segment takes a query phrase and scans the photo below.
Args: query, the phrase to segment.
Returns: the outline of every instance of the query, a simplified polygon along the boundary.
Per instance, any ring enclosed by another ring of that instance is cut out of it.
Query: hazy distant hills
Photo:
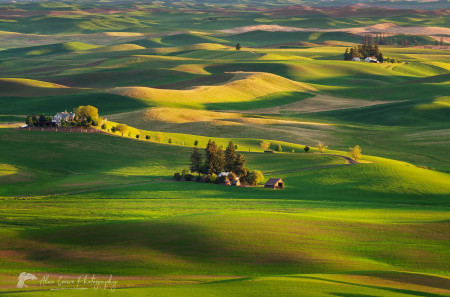
[[[438,9],[436,8],[450,9],[450,2],[446,0],[389,0],[363,0],[359,1],[341,0],[316,0],[312,1],[294,0],[220,0],[209,0],[205,1],[201,0],[164,0],[159,2],[155,5],[167,7],[172,5],[176,6],[193,4],[194,5],[207,5],[211,4],[223,6],[236,5],[257,5],[258,7],[265,6],[296,5],[306,5],[316,7],[338,7],[355,5],[363,7],[375,7],[379,6],[391,8]],[[61,3],[74,3],[78,2],[87,5],[97,3],[102,5],[109,4],[124,4],[136,1],[124,0],[120,0],[118,1],[110,1],[106,3],[102,1],[57,1]],[[39,0],[0,0],[0,3],[26,3],[49,2],[55,3],[55,1]],[[149,0],[139,1],[139,4],[153,4],[154,2]]]

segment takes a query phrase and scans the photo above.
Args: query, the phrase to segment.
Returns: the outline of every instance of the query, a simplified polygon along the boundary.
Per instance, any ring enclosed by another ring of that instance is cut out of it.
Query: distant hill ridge
[[[246,26],[223,30],[220,31],[232,34],[237,34],[255,31],[280,32],[345,32],[359,35],[363,35],[369,33],[403,34],[426,35],[446,35],[450,36],[450,28],[440,27],[427,27],[413,26],[405,27],[390,23],[379,23],[381,24],[352,28],[330,29],[309,28],[289,27],[288,26],[272,25],[265,24],[261,25],[254,25]]]

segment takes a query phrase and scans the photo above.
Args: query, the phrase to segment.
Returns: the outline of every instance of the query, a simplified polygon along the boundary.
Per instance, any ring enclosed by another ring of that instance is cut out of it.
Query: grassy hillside
[[[448,174],[417,168],[405,163],[367,157],[374,164],[345,165],[341,158],[317,154],[293,153],[269,154],[244,152],[251,168],[262,169],[267,178],[273,176],[283,177],[287,188],[281,192],[259,188],[237,188],[191,182],[160,182],[159,178],[170,178],[171,173],[185,167],[191,148],[138,141],[112,136],[3,130],[0,134],[9,149],[2,151],[2,196],[59,192],[74,193],[66,196],[3,200],[1,225],[5,227],[0,234],[4,249],[25,255],[28,270],[70,274],[84,272],[130,276],[121,280],[119,284],[138,285],[140,281],[132,276],[151,275],[159,285],[150,289],[163,294],[182,294],[187,289],[183,285],[173,286],[192,273],[211,278],[245,276],[259,282],[269,277],[274,281],[266,285],[271,287],[286,278],[303,279],[318,277],[332,283],[338,275],[347,283],[349,292],[357,292],[358,283],[385,279],[387,286],[408,288],[407,294],[427,291],[434,292],[447,278],[438,275],[447,269],[445,260],[448,247],[445,237],[449,191]],[[428,289],[411,286],[406,275],[392,271],[414,270],[416,282],[425,282],[433,276],[435,281]],[[20,272],[23,261],[14,253],[3,264]],[[221,282],[191,287],[197,292],[220,290],[225,297],[229,294],[216,286]],[[239,291],[246,295],[244,279],[233,283]],[[140,294],[140,288],[116,292]],[[307,286],[304,290],[315,293],[318,288]],[[42,206],[35,208],[25,207],[30,202]],[[107,259],[101,256],[106,248],[110,249]],[[201,280],[191,276],[192,282],[203,282],[209,278]],[[389,247],[398,252],[383,253]],[[298,290],[297,283],[287,288]],[[372,271],[356,274],[349,271]],[[256,150],[259,142],[255,142],[252,148]],[[371,293],[376,287],[367,287]],[[358,236],[357,244],[351,239]],[[417,258],[417,253],[427,256]]]
[[[206,103],[223,102],[237,102],[253,100],[261,96],[286,91],[314,91],[314,88],[304,84],[288,80],[272,74],[266,73],[249,73],[244,72],[240,73],[236,73],[234,78],[230,81],[224,84],[216,86],[204,86],[198,87],[188,90],[168,90],[151,88],[135,87],[127,87],[110,89],[109,92],[125,96],[147,100],[170,106],[174,104],[183,105],[198,105]]]
[[[348,4],[344,1],[288,3],[283,7],[273,1],[186,1],[126,2],[21,2],[0,4],[0,256],[0,295],[16,296],[216,296],[437,297],[450,295],[449,279],[450,125],[450,95],[449,14],[442,1],[421,3],[392,1],[380,7]],[[256,187],[239,187],[173,180],[173,174],[189,168],[190,156],[196,143],[202,154],[209,139],[224,149],[232,139],[238,153],[244,153],[248,170],[261,170],[265,179]],[[95,105],[105,122],[101,133],[71,133],[41,129],[19,129],[28,114],[53,114],[83,105]],[[366,32],[379,33],[395,42],[391,46],[378,46],[388,62],[378,64],[343,60],[345,50],[360,43]],[[115,291],[99,288],[39,283],[43,277],[69,279],[95,274],[96,280],[111,278],[118,283]],[[348,147],[361,146],[363,156],[359,163],[348,161]],[[284,190],[266,189],[262,184],[270,178],[283,178]],[[18,275],[23,272],[33,273],[39,280],[26,280],[27,288],[17,288]],[[127,134],[109,132],[118,122],[130,126]],[[272,151],[280,144],[282,152],[264,153],[260,143],[268,139]],[[319,141],[329,147],[321,155],[316,147]],[[308,28],[303,33],[285,27]]]
[[[59,54],[71,52],[75,52],[93,49],[99,46],[84,43],[82,42],[67,42],[65,43],[55,44],[39,46],[32,47],[28,47],[17,49],[6,50],[2,52],[2,57],[3,55],[10,56],[39,56],[46,55]]]

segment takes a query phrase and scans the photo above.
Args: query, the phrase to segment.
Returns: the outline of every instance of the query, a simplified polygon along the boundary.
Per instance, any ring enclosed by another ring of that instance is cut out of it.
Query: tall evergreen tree
[[[40,126],[44,126],[46,122],[46,118],[44,114],[42,113],[39,118],[39,124]]]
[[[234,173],[238,176],[240,177],[245,176],[247,175],[247,171],[246,166],[247,161],[245,159],[243,154],[239,153],[237,156],[237,158],[235,164],[235,169]]]
[[[190,158],[191,162],[190,168],[191,172],[196,172],[200,174],[202,171],[203,167],[202,160],[202,156],[200,152],[197,147],[194,147],[194,149],[192,153]]]
[[[378,46],[377,43],[374,47],[374,56],[378,58],[380,54],[380,51]]]
[[[233,142],[231,141],[230,141],[225,151],[225,165],[224,167],[225,171],[234,171],[234,166],[237,156],[236,158],[235,146]]]
[[[223,171],[225,166],[225,154],[223,149],[221,148],[219,148],[217,152],[217,160],[214,162],[215,168],[216,173],[219,173]]]
[[[241,50],[241,46],[240,43],[237,43],[236,46],[236,50],[239,50],[237,51]]]
[[[216,143],[213,141],[209,140],[206,149],[206,155],[205,166],[209,174],[216,173],[220,172],[221,166],[221,161],[218,155],[218,149]]]
[[[209,172],[210,168],[211,161],[213,157],[217,152],[217,148],[214,143],[210,140],[209,140],[205,149],[205,155],[206,153],[205,160],[205,167],[207,170],[205,171]]]
[[[354,48],[351,48],[350,51],[349,56],[350,54],[350,60],[351,60],[356,57]]]
[[[344,54],[344,60],[346,61],[350,60],[350,55],[349,50],[347,47],[346,50]]]

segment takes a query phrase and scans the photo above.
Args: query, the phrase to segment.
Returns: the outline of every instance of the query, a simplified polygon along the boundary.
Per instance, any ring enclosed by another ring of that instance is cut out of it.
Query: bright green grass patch
[[[101,113],[112,113],[129,111],[147,107],[149,107],[149,103],[139,100],[127,97],[105,93],[86,93],[56,96],[24,98],[18,97],[0,97],[0,101],[2,106],[1,111],[4,114],[27,114],[54,113],[66,110],[70,110],[81,105],[93,105],[100,109]]]
[[[340,110],[321,113],[322,116],[346,121],[348,123],[355,123],[374,124],[388,126],[420,126],[424,127],[434,125],[442,125],[450,115],[450,111],[447,97],[438,97],[437,99],[427,100],[412,100],[382,105],[377,105],[359,108],[357,113],[355,110]]]
[[[18,172],[18,169],[13,166],[12,166],[8,164],[0,164],[0,176],[10,175],[14,174]]]
[[[53,44],[40,46],[19,48],[20,49],[12,49],[4,51],[1,53],[7,56],[18,56],[22,55],[29,56],[37,56],[53,54],[58,54],[74,52],[89,50],[94,49],[100,46],[85,43],[81,42],[67,42],[65,43]]]
[[[450,109],[450,97],[448,96],[442,96],[444,97],[439,97],[435,99],[432,103],[428,104],[417,105],[419,106],[415,107],[420,110],[426,110],[445,109]],[[449,110],[449,114],[450,116],[450,112]]]
[[[239,34],[224,37],[234,43],[240,42],[243,47],[259,47],[263,46],[289,43],[308,42],[320,43],[331,40],[338,41],[342,41],[356,43],[360,43],[361,37],[353,34],[336,32],[329,33],[323,32],[275,32],[255,31]]]
[[[24,230],[13,234],[14,241],[9,241],[10,248],[18,249],[28,240],[34,244],[21,250],[30,264],[44,266],[48,270],[79,273],[84,270],[93,273],[128,275],[174,274],[179,275],[193,274],[218,275],[268,275],[294,273],[318,273],[352,271],[374,271],[412,269],[423,272],[440,273],[446,269],[446,265],[438,260],[445,256],[448,245],[440,231],[449,226],[447,222],[398,224],[378,223],[311,216],[299,213],[292,214],[255,211],[224,211],[193,215],[168,217],[152,220],[124,221]],[[46,246],[61,256],[43,255],[39,257],[41,246]],[[97,259],[109,246],[108,259]],[[422,252],[428,256],[418,259],[414,256]],[[382,253],[388,245],[392,248],[389,254]],[[126,264],[120,259],[126,256]],[[352,240],[357,235],[358,243]],[[151,199],[142,203],[151,203]]]
[[[277,93],[258,97],[254,100],[250,101],[229,103],[225,102],[223,103],[219,103],[205,104],[206,109],[213,110],[247,110],[256,108],[268,108],[296,102],[300,100],[310,98],[314,96],[314,95],[308,93],[296,92],[279,92]]]
[[[162,43],[167,46],[181,46],[194,44],[205,43],[230,43],[230,42],[224,39],[214,37],[206,35],[200,34],[190,33],[188,34],[180,34],[168,36],[166,36],[161,39],[161,43]]]
[[[0,123],[16,122],[20,122],[24,123],[26,118],[25,116],[7,115],[0,115]]]
[[[254,100],[255,98],[270,94],[281,92],[292,91],[302,92],[307,91],[313,91],[316,89],[305,84],[289,80],[282,77],[267,73],[249,73],[243,72],[236,74],[234,79],[224,84],[216,86],[202,86],[186,90],[176,90],[135,87],[114,88],[109,90],[111,93],[150,101],[166,105],[181,104],[186,105],[225,102],[238,102]]]
[[[136,288],[116,289],[113,293],[108,289],[100,292],[92,289],[77,291],[59,291],[57,296],[97,296],[101,294],[105,296],[148,296],[149,294],[161,296],[184,296],[188,297],[207,296],[229,297],[238,295],[244,297],[257,295],[262,297],[280,295],[288,297],[305,296],[327,297],[332,296],[366,296],[389,297],[423,296],[436,297],[443,295],[433,293],[448,281],[446,277],[401,272],[397,273],[387,271],[378,273],[344,274],[339,275],[321,274],[293,275],[244,278],[212,282],[204,284],[154,286],[142,288]],[[7,294],[4,296],[36,296],[41,297],[54,296],[55,292],[36,292]],[[428,283],[436,284],[429,287],[421,286]],[[119,280],[119,286],[124,283]]]
[[[170,138],[173,145],[162,145],[154,142],[156,138],[156,132],[141,131],[141,142],[101,135],[93,135],[16,131],[1,131],[9,149],[3,153],[2,162],[36,172],[32,177],[33,182],[18,184],[8,184],[2,187],[2,196],[26,194],[65,193],[85,188],[94,189],[109,186],[150,181],[160,177],[171,178],[174,172],[188,166],[191,148],[182,148],[181,144],[192,146],[195,140],[199,140],[199,146],[204,147],[209,139],[215,140],[218,145],[227,146],[229,139],[213,138],[171,133],[161,133],[161,141],[167,143]],[[450,191],[448,174],[417,168],[404,162],[395,162],[380,158],[365,157],[381,163],[356,165],[336,168],[322,168],[319,175],[315,170],[301,171],[305,169],[326,165],[341,164],[338,158],[304,153],[262,154],[251,154],[247,152],[250,168],[274,173],[265,177],[276,176],[285,178],[287,186],[282,193],[283,197],[291,199],[309,199],[314,200],[320,197],[333,200],[348,201],[381,201],[385,203],[409,202],[423,204],[439,204],[446,203],[444,198]],[[169,188],[173,188],[170,197],[182,197],[186,191],[194,191],[198,197],[227,197],[231,192],[234,197],[257,198],[271,198],[273,192],[258,188],[234,188],[194,183],[183,184],[184,191],[179,192],[180,184],[152,184],[123,189],[103,190],[99,192],[106,197],[148,197],[148,189],[152,191],[152,197],[167,198]],[[253,139],[233,139],[241,151],[261,151],[259,144],[261,140]],[[273,145],[280,143],[286,151],[293,149],[301,152],[304,146],[273,141]],[[43,152],[39,155],[34,148],[38,142],[49,143],[42,146]],[[24,146],[20,140],[27,137],[35,146]],[[152,136],[151,142],[144,140],[148,133]],[[104,161],[110,159],[114,154],[114,161]],[[211,188],[219,191],[211,194]],[[66,159],[66,154],[71,154],[71,158]],[[57,154],[47,153],[56,150]],[[28,153],[33,148],[34,154]],[[124,156],[118,157],[119,152]],[[156,157],[149,158],[150,154]],[[166,189],[160,192],[159,188]],[[145,161],[141,160],[146,155]]]

